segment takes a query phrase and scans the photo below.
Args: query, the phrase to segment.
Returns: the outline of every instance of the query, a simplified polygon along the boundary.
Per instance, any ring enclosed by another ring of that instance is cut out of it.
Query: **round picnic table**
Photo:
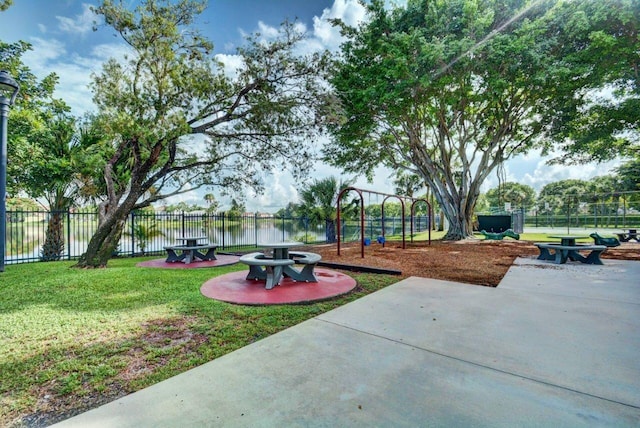
[[[198,236],[196,237],[176,237],[175,239],[179,241],[185,241],[185,245],[188,247],[196,246],[198,241],[208,239],[206,236]]]
[[[549,238],[560,239],[561,241],[561,245],[571,246],[575,246],[576,244],[576,240],[579,239],[589,238],[589,236],[585,236],[565,235],[548,235]]]
[[[274,260],[285,259],[289,259],[289,248],[302,246],[305,244],[301,242],[289,241],[284,241],[282,242],[273,242],[257,243],[257,246],[264,248],[265,255],[271,251],[269,250],[273,250],[273,256],[272,256]]]

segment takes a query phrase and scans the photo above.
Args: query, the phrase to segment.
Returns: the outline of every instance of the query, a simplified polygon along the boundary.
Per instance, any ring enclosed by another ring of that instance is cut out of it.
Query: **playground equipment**
[[[484,235],[486,240],[503,240],[504,237],[510,237],[516,240],[520,240],[520,235],[512,230],[513,229],[508,229],[506,230],[498,233],[486,232],[485,230],[481,230],[480,233]]]
[[[413,243],[413,227],[416,202],[423,202],[427,204],[429,216],[428,217],[428,242],[430,246],[431,244],[432,208],[428,201],[421,199],[412,198],[407,196],[392,195],[379,192],[351,187],[347,187],[340,192],[337,199],[337,254],[340,255],[341,239],[341,234],[340,230],[341,220],[340,221],[341,212],[340,208],[341,200],[345,193],[352,191],[356,191],[360,199],[360,225],[361,257],[364,258],[365,239],[369,239],[370,245],[370,238],[365,238],[364,215],[364,201],[363,192],[370,194],[382,195],[385,196],[381,206],[382,228],[382,236],[378,237],[377,241],[384,246],[386,241],[385,239],[384,214],[384,205],[387,199],[392,197],[396,198],[400,201],[402,212],[402,248],[406,249],[405,222],[405,200],[412,200],[411,211],[411,240]]]
[[[597,245],[603,245],[607,247],[614,247],[619,246],[621,245],[619,240],[615,237],[607,238],[601,236],[596,232],[593,233],[589,236],[594,239],[594,244]]]

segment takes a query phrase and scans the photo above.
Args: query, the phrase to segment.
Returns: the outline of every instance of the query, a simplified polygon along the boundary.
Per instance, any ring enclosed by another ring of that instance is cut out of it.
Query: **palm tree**
[[[352,185],[355,180],[350,180],[342,181],[335,177],[331,176],[323,179],[317,179],[312,182],[310,186],[302,190],[300,194],[301,202],[299,208],[299,213],[313,224],[318,224],[325,223],[326,241],[330,243],[336,242],[336,228],[337,198],[339,194],[343,189]]]
[[[146,249],[149,242],[154,238],[166,235],[163,232],[157,228],[157,224],[153,221],[148,225],[140,221],[133,224],[131,232],[125,230],[124,235],[129,236],[133,236],[135,242],[138,246],[143,256],[145,255]]]

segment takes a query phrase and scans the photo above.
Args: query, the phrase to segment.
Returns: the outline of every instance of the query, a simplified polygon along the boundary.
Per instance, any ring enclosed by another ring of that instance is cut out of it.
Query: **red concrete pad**
[[[265,280],[245,280],[249,270],[234,272],[213,278],[203,284],[200,291],[204,296],[230,303],[250,305],[265,305],[299,303],[306,303],[330,298],[347,293],[356,287],[356,280],[346,275],[336,271],[325,269],[315,269],[314,272],[319,282],[315,283],[297,282],[289,278],[284,278],[279,285],[270,290],[265,289]]]
[[[167,263],[164,258],[162,259],[156,259],[138,263],[136,266],[141,267],[167,268],[170,269],[187,269],[211,267],[230,265],[238,262],[240,257],[239,256],[223,255],[216,254],[217,260],[203,261],[199,260],[186,264],[182,262],[175,262]]]

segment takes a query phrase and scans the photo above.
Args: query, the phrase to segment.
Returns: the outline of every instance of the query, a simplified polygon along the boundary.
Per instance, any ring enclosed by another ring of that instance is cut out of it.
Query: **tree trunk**
[[[325,225],[326,233],[326,242],[328,243],[332,243],[337,242],[336,231],[336,225],[334,220],[326,220],[326,227]]]
[[[49,219],[46,232],[45,241],[41,250],[40,261],[57,261],[61,259],[64,251],[64,240],[63,217],[63,211],[52,211]]]
[[[449,223],[447,233],[443,239],[448,240],[462,240],[473,236],[473,215],[477,198],[472,192],[463,199],[449,194],[449,204],[441,204],[445,215]]]
[[[88,245],[86,251],[80,258],[74,267],[85,268],[95,268],[106,267],[109,259],[116,253],[126,220],[133,206],[131,200],[135,201],[130,195],[129,200],[110,212],[108,203],[100,207],[100,219],[99,224]]]

